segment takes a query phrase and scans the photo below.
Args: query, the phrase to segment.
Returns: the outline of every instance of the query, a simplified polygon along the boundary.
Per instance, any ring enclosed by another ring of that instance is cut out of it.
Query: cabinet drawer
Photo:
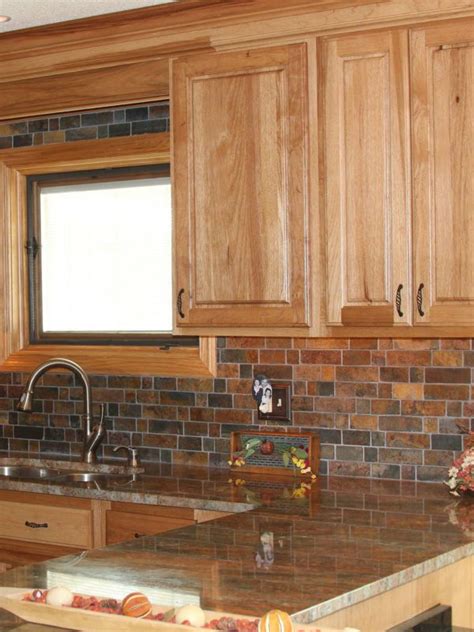
[[[153,535],[167,531],[194,524],[194,520],[184,518],[159,516],[118,511],[111,510],[107,512],[106,523],[106,544],[112,544],[134,539],[146,535]]]
[[[87,509],[76,509],[64,507],[57,507],[40,504],[28,504],[5,501],[0,501],[0,514],[2,518],[0,525],[0,537],[31,542],[40,542],[64,545],[81,548],[90,548],[92,544],[91,511]]]

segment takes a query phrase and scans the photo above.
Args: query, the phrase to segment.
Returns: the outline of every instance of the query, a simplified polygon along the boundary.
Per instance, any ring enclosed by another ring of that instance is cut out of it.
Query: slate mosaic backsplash
[[[0,150],[37,145],[126,136],[169,131],[169,106],[167,102],[76,113],[70,113],[39,117],[34,119],[0,122]]]
[[[93,376],[93,401],[107,403],[107,436],[104,449],[109,456],[113,446],[119,444],[138,446],[144,460],[180,463],[225,466],[229,450],[229,433],[250,424],[257,428],[256,407],[251,394],[252,376],[262,371],[275,381],[292,382],[292,425],[286,427],[314,432],[320,436],[322,447],[321,472],[342,475],[430,481],[443,479],[457,451],[462,450],[464,437],[462,433],[474,428],[473,378],[474,352],[471,340],[311,339],[244,338],[218,339],[218,376],[214,379],[151,377]],[[0,448],[43,453],[80,454],[82,432],[79,414],[82,391],[71,374],[45,375],[43,386],[37,388],[36,412],[32,415],[15,412],[14,406],[27,376],[0,372]]]
[[[116,444],[139,446],[143,460],[206,465],[226,466],[229,450],[229,433],[248,425],[258,429],[255,403],[251,395],[252,376],[263,371],[275,382],[290,382],[292,390],[292,424],[280,427],[314,432],[320,436],[322,448],[321,472],[336,475],[431,481],[444,479],[448,468],[457,452],[462,449],[466,431],[474,430],[473,378],[474,345],[472,340],[307,339],[245,338],[219,338],[218,345],[218,375],[214,380],[165,377],[94,376],[92,380],[94,405],[105,402],[108,432],[103,450],[109,455]],[[0,449],[27,450],[34,454],[80,454],[82,438],[80,414],[82,391],[71,374],[46,375],[37,391],[35,412],[31,415],[15,412],[15,403],[28,376],[15,373],[0,373]],[[28,121],[0,122],[0,149],[56,142],[67,142],[169,130],[168,104],[156,104],[43,117]]]

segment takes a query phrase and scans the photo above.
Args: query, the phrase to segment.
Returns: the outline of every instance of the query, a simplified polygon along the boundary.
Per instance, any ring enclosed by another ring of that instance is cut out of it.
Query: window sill
[[[89,373],[94,374],[146,376],[151,375],[186,377],[208,377],[216,374],[216,337],[200,338],[199,347],[176,347],[165,350],[157,347],[127,346],[89,346],[67,345],[31,345],[11,354],[0,366],[0,371],[29,372],[45,361],[53,357],[65,357],[78,363]]]

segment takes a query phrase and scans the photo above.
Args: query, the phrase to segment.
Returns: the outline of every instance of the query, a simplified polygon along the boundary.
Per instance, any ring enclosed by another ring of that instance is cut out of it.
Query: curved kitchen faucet
[[[90,464],[95,463],[97,459],[96,454],[97,449],[105,435],[104,412],[104,405],[101,405],[101,413],[99,423],[93,427],[91,387],[89,378],[81,366],[73,361],[63,358],[53,358],[40,365],[33,371],[29,377],[24,390],[17,404],[17,410],[30,413],[32,409],[35,385],[41,376],[51,369],[60,368],[69,370],[79,377],[82,383],[84,394],[84,413],[83,417],[85,422],[83,447],[82,454],[82,461]]]

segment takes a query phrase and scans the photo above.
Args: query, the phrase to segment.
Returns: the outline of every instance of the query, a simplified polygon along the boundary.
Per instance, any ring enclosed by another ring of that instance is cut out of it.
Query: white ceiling
[[[176,0],[0,0],[0,16],[5,15],[10,16],[11,20],[7,22],[0,22],[0,33],[15,30],[81,18],[94,15],[109,13],[167,3]]]

